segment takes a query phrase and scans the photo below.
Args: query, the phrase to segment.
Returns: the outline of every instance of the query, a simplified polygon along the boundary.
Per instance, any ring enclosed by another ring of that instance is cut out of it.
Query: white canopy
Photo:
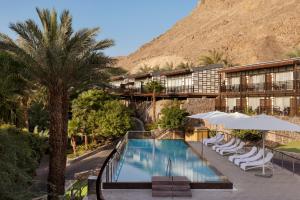
[[[191,116],[191,118],[200,119],[206,119],[209,123],[218,125],[221,124],[228,129],[251,130],[272,131],[291,131],[300,132],[300,126],[283,120],[279,119],[275,117],[263,114],[251,117],[240,113],[233,113],[229,114],[224,112],[214,111],[215,112],[204,113]],[[265,132],[263,132],[263,149],[265,152]],[[262,175],[266,176],[265,175],[265,167],[263,164]],[[266,157],[263,155],[263,159]]]
[[[205,119],[211,116],[222,114],[225,112],[215,111],[210,111],[212,112],[202,113],[197,114],[189,116],[188,116],[189,118],[198,119]]]
[[[231,121],[224,124],[225,128],[231,129],[250,130],[259,130],[263,131],[263,135],[262,140],[263,138],[263,149],[265,152],[265,132],[264,131],[291,131],[300,132],[300,126],[283,120],[279,119],[275,117],[263,114],[247,118],[239,118]],[[263,163],[262,174],[264,177],[265,175],[265,166]],[[263,159],[265,159],[265,154],[263,154]]]
[[[218,115],[212,116],[207,119],[209,123],[218,125],[222,124],[224,126],[229,122],[230,122],[237,119],[244,118],[249,118],[249,116],[241,113],[236,112],[234,113],[225,113],[221,115],[222,114]]]
[[[242,118],[237,118],[226,123],[224,123],[224,127],[228,129],[252,130],[273,131],[291,131],[300,132],[300,126],[277,118],[269,115],[261,114],[263,115],[252,116],[254,117]]]

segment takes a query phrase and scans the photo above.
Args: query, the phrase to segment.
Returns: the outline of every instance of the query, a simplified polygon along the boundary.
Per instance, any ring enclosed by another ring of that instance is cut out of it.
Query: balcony
[[[252,111],[256,114],[265,114],[281,116],[290,116],[291,112],[291,108],[289,107],[284,108],[283,110],[278,107],[274,106],[272,107],[264,106],[260,106],[257,108],[253,110],[251,107],[246,108],[238,106],[234,106],[233,109],[229,109],[228,107],[216,107],[220,110],[226,112],[239,112],[244,113],[246,109],[247,110]]]
[[[164,90],[167,90],[165,91],[167,94],[180,93],[193,93],[194,91],[194,86],[178,86],[174,87],[168,87]]]
[[[276,91],[280,91],[284,92],[296,90],[300,90],[300,81],[298,80],[292,80],[290,81],[278,81],[270,83],[253,83],[245,85],[235,84],[237,85],[224,85],[224,83],[221,87],[221,92],[257,92]]]
[[[282,91],[288,90],[292,90],[294,89],[293,85],[294,87],[294,81],[276,81],[278,82],[273,82],[273,90],[277,90],[275,91],[281,90],[279,91],[284,90]]]

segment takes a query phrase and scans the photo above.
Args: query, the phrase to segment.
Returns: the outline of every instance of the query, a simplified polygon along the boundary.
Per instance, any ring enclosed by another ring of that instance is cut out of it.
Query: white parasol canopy
[[[225,112],[215,111],[210,111],[212,112],[201,113],[189,116],[188,116],[189,118],[198,119],[205,119],[212,116],[222,114]]]
[[[284,120],[279,119],[275,117],[263,114],[259,115],[257,115],[252,117],[244,118],[237,118],[228,122],[224,124],[224,127],[230,129],[251,130],[273,131],[291,131],[300,132],[300,126],[289,122]]]
[[[263,150],[265,151],[265,133],[268,131],[285,131],[300,132],[300,126],[283,120],[279,119],[275,117],[263,114],[262,115],[252,116],[254,117],[242,118],[238,118],[230,121],[224,124],[225,128],[231,129],[248,130],[258,130],[262,131],[263,137]],[[265,176],[265,167],[263,164],[262,175]],[[265,157],[265,153],[263,155],[263,160]]]
[[[249,116],[241,113],[236,112],[234,113],[226,113],[209,117],[207,120],[209,123],[219,125],[223,124],[222,125],[224,126],[228,123],[233,121],[234,120],[238,119],[249,118]]]

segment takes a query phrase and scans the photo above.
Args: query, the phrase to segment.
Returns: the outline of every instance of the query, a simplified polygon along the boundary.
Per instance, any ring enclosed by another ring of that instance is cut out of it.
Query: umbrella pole
[[[263,161],[266,159],[265,158],[265,136],[267,131],[263,131],[262,134],[263,148],[262,146],[263,150]],[[272,175],[266,174],[265,171],[265,167],[264,161],[263,163],[262,169],[262,173],[260,174],[255,174],[256,176],[267,177],[272,177]]]
[[[263,141],[263,161],[266,159],[265,158],[265,132],[261,133],[264,135],[262,137]],[[264,162],[263,163],[262,172],[263,177],[265,174],[265,166]]]

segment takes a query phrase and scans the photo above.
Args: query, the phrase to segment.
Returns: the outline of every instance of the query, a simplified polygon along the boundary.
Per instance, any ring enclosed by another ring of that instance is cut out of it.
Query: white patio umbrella
[[[225,123],[224,126],[225,128],[230,129],[251,130],[257,130],[262,131],[263,135],[263,149],[265,152],[265,135],[266,131],[283,131],[300,132],[300,126],[283,120],[279,119],[275,117],[263,114],[262,115],[252,116],[254,117],[239,118],[233,119],[230,121]],[[265,175],[265,167],[263,164],[262,175]],[[263,154],[263,160],[264,158],[265,154],[264,156]]]
[[[218,115],[216,115],[212,116],[207,119],[210,122],[208,123],[219,125],[223,124],[221,125],[225,126],[228,122],[232,122],[230,121],[241,118],[249,118],[250,116],[237,112],[233,113],[226,113]]]
[[[212,112],[201,113],[195,114],[187,117],[190,117],[188,118],[199,119],[204,119],[210,116],[217,115],[222,113],[224,112],[216,111],[210,111]]]

